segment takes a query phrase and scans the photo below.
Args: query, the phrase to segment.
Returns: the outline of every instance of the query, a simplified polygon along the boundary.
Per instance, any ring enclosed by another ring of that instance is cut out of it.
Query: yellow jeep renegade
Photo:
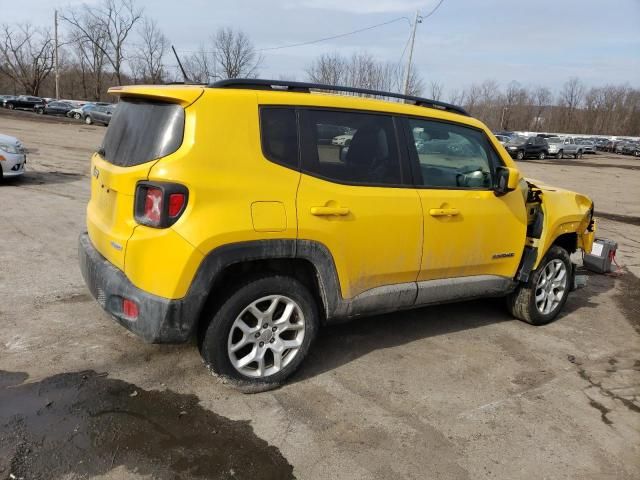
[[[590,251],[594,233],[593,204],[586,196],[522,179],[511,157],[485,126],[458,107],[426,99],[353,88],[266,80],[226,80],[207,86],[143,86],[111,88],[120,101],[99,151],[92,158],[91,198],[87,210],[87,232],[79,237],[80,266],[88,287],[101,306],[122,325],[149,342],[178,343],[196,336],[204,360],[214,371],[241,384],[263,389],[279,384],[299,367],[321,325],[354,317],[472,298],[505,296],[513,316],[538,326],[556,318],[573,286],[574,269],[569,256],[579,248]],[[369,94],[369,98],[331,94],[327,91]],[[373,96],[401,98],[405,103],[377,100]]]

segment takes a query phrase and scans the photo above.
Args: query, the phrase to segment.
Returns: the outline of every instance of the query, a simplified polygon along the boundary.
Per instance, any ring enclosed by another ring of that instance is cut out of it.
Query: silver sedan
[[[14,177],[22,175],[25,171],[26,153],[22,143],[16,138],[11,136],[0,134],[0,179]]]

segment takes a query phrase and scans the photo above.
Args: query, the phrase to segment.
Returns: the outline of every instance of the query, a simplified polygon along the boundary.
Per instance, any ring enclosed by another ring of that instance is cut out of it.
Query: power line
[[[304,42],[279,46],[275,47],[271,47],[259,49],[258,51],[267,51],[283,49],[296,47],[309,45],[344,37],[359,33],[370,30],[393,23],[397,22],[401,20],[405,20],[410,22],[410,18],[402,16],[404,17],[399,17],[392,20],[367,27],[359,29],[349,32],[322,38],[315,40]]]
[[[388,21],[366,27],[352,31],[327,37],[325,37],[309,41],[272,47],[268,47],[256,49],[256,51],[260,52],[277,50],[298,47],[319,43],[352,35],[395,23],[401,20],[407,20],[410,24],[410,19],[405,16],[400,17]],[[184,53],[196,53],[215,54],[215,51],[193,50],[180,50],[177,50]]]
[[[438,4],[435,6],[433,10],[426,15],[422,16],[422,20],[423,20],[433,15],[438,9],[442,4],[444,1],[445,0],[440,0]]]

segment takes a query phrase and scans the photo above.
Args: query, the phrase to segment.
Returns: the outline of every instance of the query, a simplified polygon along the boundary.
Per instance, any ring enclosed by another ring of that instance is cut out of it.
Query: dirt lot
[[[640,160],[629,157],[594,155],[580,160],[520,162],[525,175],[592,195],[599,219],[599,234],[619,241],[618,263],[625,266],[622,276],[590,276],[588,287],[572,294],[560,319],[551,325],[535,328],[510,318],[499,301],[469,302],[381,316],[325,329],[302,369],[287,386],[273,392],[243,396],[214,379],[204,369],[195,346],[147,346],[110,320],[86,292],[76,261],[76,238],[84,228],[84,210],[89,194],[89,157],[106,130],[67,122],[35,121],[0,113],[0,132],[19,137],[29,149],[28,175],[0,186],[0,479],[10,478],[231,478],[386,479],[404,478],[475,479],[488,478],[611,479],[640,478],[640,196]]]

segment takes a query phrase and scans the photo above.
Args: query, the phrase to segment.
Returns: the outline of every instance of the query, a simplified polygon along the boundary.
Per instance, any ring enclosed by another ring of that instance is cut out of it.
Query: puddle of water
[[[248,422],[227,419],[201,407],[196,396],[179,394],[171,391],[145,391],[134,385],[91,371],[59,374],[39,381],[25,383],[27,375],[23,373],[0,371],[0,478],[53,479],[69,476],[90,476],[104,474],[121,465],[129,471],[156,479],[243,478],[280,479],[293,478],[293,468],[277,449],[256,436]]]

